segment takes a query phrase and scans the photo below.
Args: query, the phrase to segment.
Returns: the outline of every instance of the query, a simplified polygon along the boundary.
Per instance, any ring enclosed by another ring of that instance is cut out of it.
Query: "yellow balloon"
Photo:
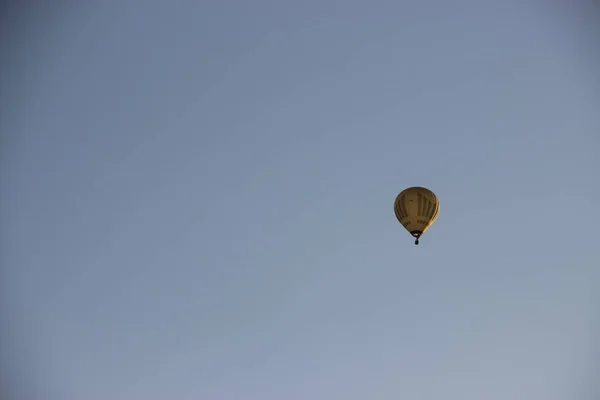
[[[421,187],[411,187],[400,192],[396,198],[394,205],[394,211],[398,220],[404,227],[415,239],[415,245],[419,245],[419,239],[435,222],[438,217],[440,207],[438,198],[431,190]]]

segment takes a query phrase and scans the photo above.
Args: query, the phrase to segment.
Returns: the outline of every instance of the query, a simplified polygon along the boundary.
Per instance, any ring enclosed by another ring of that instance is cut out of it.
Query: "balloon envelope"
[[[396,198],[394,205],[394,211],[398,220],[411,235],[416,238],[415,244],[418,244],[418,240],[435,222],[439,213],[439,201],[436,195],[429,189],[422,187],[411,187],[400,192]]]

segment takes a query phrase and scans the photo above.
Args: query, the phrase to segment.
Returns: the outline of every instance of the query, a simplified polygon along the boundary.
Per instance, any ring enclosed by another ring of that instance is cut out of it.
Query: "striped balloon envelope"
[[[398,194],[394,203],[394,211],[397,219],[404,227],[415,239],[415,245],[419,245],[419,239],[435,222],[438,217],[440,207],[438,197],[430,190],[423,187],[412,187],[404,190]]]

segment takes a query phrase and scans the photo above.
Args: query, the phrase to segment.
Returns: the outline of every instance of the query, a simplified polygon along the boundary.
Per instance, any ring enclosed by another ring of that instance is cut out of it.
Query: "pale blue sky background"
[[[598,367],[600,258],[597,225],[600,215],[600,60],[593,14],[572,2],[494,1],[241,1],[122,1],[57,3],[38,10],[12,7],[1,32],[1,225],[3,376],[30,398],[49,400],[247,400],[391,399],[540,400],[591,398]],[[441,198],[440,219],[417,246],[394,218],[393,201],[399,191],[414,184],[429,187]]]

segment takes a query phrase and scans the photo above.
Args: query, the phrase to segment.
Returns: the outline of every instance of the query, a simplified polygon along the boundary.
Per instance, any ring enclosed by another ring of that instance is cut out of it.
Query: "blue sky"
[[[0,180],[3,346],[3,378],[32,398],[49,400],[326,399],[509,399],[550,400],[591,396],[597,365],[600,262],[595,223],[599,219],[600,63],[591,14],[580,8],[523,1],[230,1],[122,1],[11,9],[1,30],[2,60]],[[393,202],[399,190],[416,185],[431,188],[441,200],[440,218],[416,246],[394,217]]]

